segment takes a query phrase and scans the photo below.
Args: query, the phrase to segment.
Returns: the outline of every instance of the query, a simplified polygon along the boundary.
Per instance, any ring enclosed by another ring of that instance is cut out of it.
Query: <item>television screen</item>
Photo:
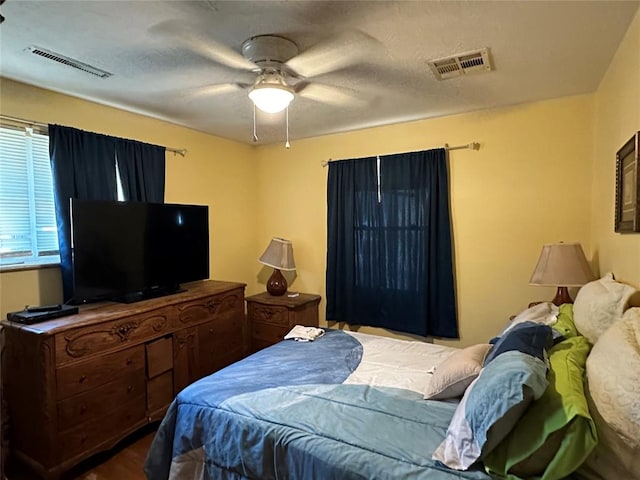
[[[134,301],[180,290],[180,284],[209,278],[209,249],[208,206],[107,201],[79,200],[72,199],[71,204],[71,222],[74,283],[73,303],[81,303],[105,299],[121,301]]]

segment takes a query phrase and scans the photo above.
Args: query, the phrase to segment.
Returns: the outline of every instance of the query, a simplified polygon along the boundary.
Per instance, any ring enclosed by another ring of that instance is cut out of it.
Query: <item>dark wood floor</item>
[[[143,430],[128,438],[111,451],[100,454],[85,462],[63,476],[63,480],[146,480],[142,469],[148,450],[155,434],[155,428]],[[17,465],[10,465],[7,474],[7,480],[37,480],[34,475]]]

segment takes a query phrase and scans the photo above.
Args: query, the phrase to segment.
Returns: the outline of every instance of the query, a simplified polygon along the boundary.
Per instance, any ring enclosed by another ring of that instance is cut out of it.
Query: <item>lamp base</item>
[[[570,296],[568,292],[568,287],[558,287],[556,294],[552,302],[554,305],[559,306],[563,304],[573,304],[573,301]]]
[[[275,296],[281,296],[285,294],[287,290],[288,285],[286,280],[279,269],[274,269],[273,273],[269,279],[266,284],[267,291],[270,295]]]

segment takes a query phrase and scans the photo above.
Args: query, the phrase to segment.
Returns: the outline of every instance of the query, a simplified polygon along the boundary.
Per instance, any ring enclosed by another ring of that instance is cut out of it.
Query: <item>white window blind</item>
[[[0,266],[27,265],[51,263],[59,262],[56,220],[54,207],[52,178],[49,157],[49,140],[47,135],[34,132],[30,129],[18,129],[0,126]]]

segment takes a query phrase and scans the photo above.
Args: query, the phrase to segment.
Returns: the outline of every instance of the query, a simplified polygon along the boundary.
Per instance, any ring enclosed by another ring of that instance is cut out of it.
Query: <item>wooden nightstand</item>
[[[321,299],[320,295],[299,293],[297,297],[279,296],[273,296],[265,292],[255,295],[246,297],[248,318],[251,335],[251,351],[254,352],[278,342],[297,324],[318,327],[318,305]]]

